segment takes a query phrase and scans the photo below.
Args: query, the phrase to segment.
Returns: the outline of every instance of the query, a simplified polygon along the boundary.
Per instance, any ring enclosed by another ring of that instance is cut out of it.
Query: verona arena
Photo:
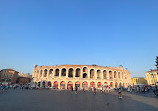
[[[40,87],[52,87],[58,89],[67,89],[71,86],[75,88],[75,86],[77,86],[82,89],[83,88],[87,89],[93,87],[99,88],[104,85],[108,85],[114,88],[121,87],[119,86],[126,87],[132,85],[130,72],[126,69],[125,70],[122,66],[116,67],[109,67],[93,65],[62,65],[44,66],[40,66],[36,65],[34,66],[33,77],[33,82],[39,86]]]

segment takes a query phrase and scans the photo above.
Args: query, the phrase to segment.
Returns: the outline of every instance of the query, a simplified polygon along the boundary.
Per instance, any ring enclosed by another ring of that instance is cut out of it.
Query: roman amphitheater
[[[93,65],[63,65],[45,66],[40,66],[36,65],[34,66],[33,77],[33,82],[40,87],[52,87],[58,89],[67,89],[71,87],[71,86],[74,87],[76,86],[82,89],[83,88],[87,89],[92,87],[101,88],[101,87],[106,85],[110,86],[114,88],[122,86],[122,87],[126,87],[130,85],[132,85],[130,72],[126,69],[125,70],[122,66],[116,67],[109,67]]]

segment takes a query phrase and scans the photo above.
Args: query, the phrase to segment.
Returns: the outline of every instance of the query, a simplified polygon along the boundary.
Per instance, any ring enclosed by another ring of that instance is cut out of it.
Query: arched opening
[[[112,75],[112,71],[109,71],[109,75],[110,79],[113,79]]]
[[[117,74],[116,70],[115,72],[114,70],[114,78],[116,78]]]
[[[45,69],[44,72],[44,77],[47,77],[47,69]]]
[[[74,84],[76,85],[74,86],[79,88],[80,86],[80,82],[78,81]]]
[[[51,82],[49,80],[48,85],[48,87],[51,87]]]
[[[38,82],[38,87],[40,87],[41,82]]]
[[[56,69],[55,72],[55,76],[59,76],[59,69]]]
[[[97,79],[101,79],[101,71],[99,70],[97,70]]]
[[[61,72],[61,76],[66,76],[66,69],[64,67]]]
[[[95,82],[91,82],[90,84],[90,88],[95,87]]]
[[[82,86],[84,89],[88,89],[88,84],[85,80],[82,84]]]
[[[45,87],[46,84],[44,80],[42,83],[42,87],[45,88],[46,86]]]
[[[118,86],[117,81],[115,84],[115,88],[119,87]]]
[[[76,71],[75,77],[80,77],[80,74],[81,72],[79,68],[77,68]]]
[[[120,72],[118,72],[118,77],[120,80]]]
[[[108,83],[106,82],[104,82],[104,86],[108,86]]]
[[[113,82],[110,82],[110,87],[113,87]]]
[[[106,79],[107,79],[107,71],[105,69],[103,72],[103,78]]]
[[[42,75],[43,71],[41,69],[40,73],[40,77],[42,77]]]
[[[69,81],[67,84],[67,87],[70,91],[71,87],[73,87],[73,82]]]
[[[98,88],[101,88],[101,84],[102,86],[101,82],[98,82],[97,85]]]
[[[88,71],[87,67],[84,67],[83,69],[83,73],[87,73]]]
[[[63,80],[60,84],[60,89],[65,89],[65,82]]]
[[[84,73],[83,76],[83,78],[87,78],[87,73]]]
[[[94,69],[91,69],[90,72],[90,78],[94,78]]]
[[[73,77],[73,70],[74,69],[70,68],[68,73],[68,77]]]
[[[55,89],[58,89],[58,82],[56,80],[53,85],[54,90]]]
[[[49,71],[49,75],[53,75],[53,69],[50,69]]]

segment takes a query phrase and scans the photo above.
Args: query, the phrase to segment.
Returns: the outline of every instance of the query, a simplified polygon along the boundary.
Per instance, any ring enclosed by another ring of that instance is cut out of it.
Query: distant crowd
[[[140,92],[138,93],[154,92],[152,93],[156,96],[158,96],[158,89],[157,85],[153,86],[146,85],[142,86],[139,86],[139,85],[132,87],[134,86],[129,86],[126,88],[121,87],[117,88],[113,88],[107,85],[105,86],[103,86],[99,88],[94,87],[94,86],[89,88],[89,89],[85,87],[84,86],[81,90],[79,87],[80,86],[75,86],[75,89],[72,88],[74,87],[70,86],[69,86],[67,90],[73,91],[72,92],[72,94],[75,90],[75,94],[77,94],[78,90],[88,91],[86,90],[94,92],[94,96],[97,92],[107,93],[110,93],[114,91],[117,91],[120,99],[121,97],[122,99],[122,91],[126,91],[132,93],[132,92],[136,93]],[[1,94],[6,93],[4,92],[8,92],[9,89],[16,89],[18,88],[23,90],[24,89],[38,89],[40,90],[44,88],[45,89],[46,87],[35,87],[34,85],[34,87],[29,84],[15,84],[9,85],[7,84],[3,85],[5,84],[0,84],[1,88]],[[49,89],[55,89],[52,87],[47,87],[48,90]]]

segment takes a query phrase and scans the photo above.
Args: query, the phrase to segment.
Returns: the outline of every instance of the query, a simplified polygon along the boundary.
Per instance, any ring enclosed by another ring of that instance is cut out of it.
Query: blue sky
[[[76,64],[83,64],[87,65],[96,64],[103,66],[117,66],[122,65],[130,70],[132,77],[145,77],[145,72],[151,69],[154,69],[155,59],[158,54],[158,1],[156,0],[148,1],[150,0],[98,0],[100,1],[92,0],[49,0],[45,1],[41,0],[24,0],[26,1],[18,0],[1,0],[0,3],[0,63],[0,69],[7,68],[13,68],[16,70],[26,73],[28,72],[32,74],[34,64],[41,65]]]

